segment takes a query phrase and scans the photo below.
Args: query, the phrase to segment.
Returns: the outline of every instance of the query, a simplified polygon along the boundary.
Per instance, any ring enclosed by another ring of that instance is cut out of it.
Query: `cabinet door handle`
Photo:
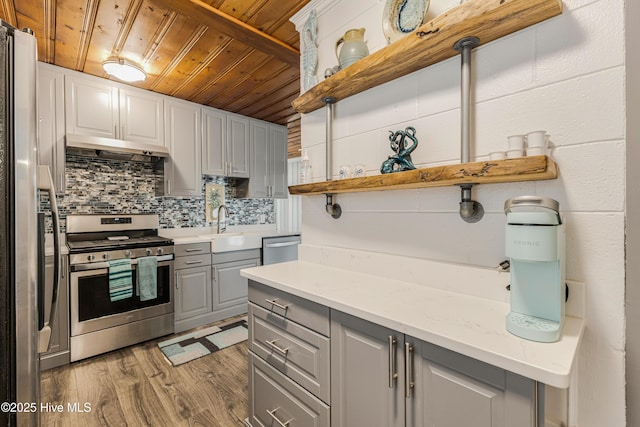
[[[413,355],[414,347],[409,343],[405,343],[405,398],[411,398],[413,389],[415,385],[413,381]]]
[[[188,261],[184,263],[187,265],[201,264],[204,261],[200,260],[196,260],[198,261]]]
[[[266,411],[276,423],[282,427],[288,427],[291,422],[292,420],[293,422],[293,418],[292,418],[285,422],[283,422],[275,415],[276,411],[280,409],[281,408],[276,408],[272,410],[266,410]]]
[[[118,132],[117,125],[114,125],[114,138],[117,139],[118,139]]]
[[[397,380],[398,374],[396,371],[396,352],[397,340],[391,334],[388,337],[389,361],[389,388],[394,388],[394,380]]]
[[[270,347],[280,353],[286,357],[288,354],[289,348],[283,348],[276,345],[276,340],[266,340],[265,343]]]
[[[285,314],[288,309],[289,305],[288,304],[284,304],[284,305],[277,302],[277,300],[271,300],[267,298],[266,297],[265,301],[273,306],[277,307],[285,311]]]
[[[179,290],[179,286],[178,273],[174,273],[175,286],[177,290],[178,288]]]

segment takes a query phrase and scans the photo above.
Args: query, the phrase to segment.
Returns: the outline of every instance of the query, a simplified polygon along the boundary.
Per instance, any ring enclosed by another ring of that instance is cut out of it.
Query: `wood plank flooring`
[[[247,413],[247,343],[241,343],[177,367],[173,367],[164,357],[157,346],[157,342],[168,338],[164,337],[43,372],[41,378],[41,402],[64,406],[63,412],[41,412],[41,426],[155,426],[179,426],[234,427],[243,426]],[[90,412],[73,412],[68,410],[68,405],[78,402],[80,410],[86,402],[90,405]]]

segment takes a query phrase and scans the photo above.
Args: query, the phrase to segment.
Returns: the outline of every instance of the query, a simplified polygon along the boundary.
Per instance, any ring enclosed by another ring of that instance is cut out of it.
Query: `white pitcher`
[[[336,42],[335,51],[340,67],[343,69],[368,55],[369,51],[364,39],[365,28],[361,28],[359,29],[353,29],[347,30],[345,34]],[[338,54],[338,48],[343,43],[344,45]]]

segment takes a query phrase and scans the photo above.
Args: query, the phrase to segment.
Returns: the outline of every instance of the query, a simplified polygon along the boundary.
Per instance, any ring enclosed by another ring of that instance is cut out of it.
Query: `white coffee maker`
[[[565,227],[559,212],[559,203],[551,198],[536,196],[519,196],[507,200],[504,207],[507,220],[505,239],[506,254],[510,259],[510,296],[511,310],[506,319],[506,329],[513,334],[529,340],[543,342],[553,342],[559,340],[565,316]]]

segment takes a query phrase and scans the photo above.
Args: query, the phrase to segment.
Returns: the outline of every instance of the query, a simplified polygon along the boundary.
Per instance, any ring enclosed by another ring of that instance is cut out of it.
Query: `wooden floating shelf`
[[[409,171],[358,178],[327,181],[290,186],[288,191],[293,195],[308,195],[331,194],[405,189],[438,187],[465,184],[479,184],[517,182],[555,179],[558,175],[558,169],[556,164],[550,157],[542,155],[503,160],[495,160],[431,167]]]
[[[338,101],[452,57],[459,53],[453,47],[456,42],[464,37],[473,36],[478,37],[482,45],[563,13],[560,0],[469,0],[424,24],[412,33],[349,66],[319,83],[292,102],[293,109],[301,113],[309,113],[324,106],[323,98],[331,97]]]

